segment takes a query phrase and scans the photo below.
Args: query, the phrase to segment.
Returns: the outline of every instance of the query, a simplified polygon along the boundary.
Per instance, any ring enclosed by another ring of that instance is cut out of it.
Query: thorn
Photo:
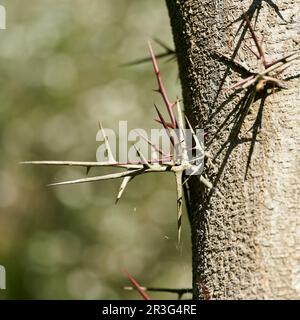
[[[154,54],[152,46],[150,41],[148,41],[148,44],[151,57],[153,66],[157,80],[159,88],[159,91],[158,91],[161,95],[163,99],[167,109],[168,113],[170,117],[171,122],[174,127],[176,127],[176,121],[172,108],[172,102],[170,102],[168,95],[161,77],[161,75],[156,58]]]
[[[201,174],[200,179],[200,180],[208,189],[212,189],[213,188],[213,184],[203,176]]]
[[[255,78],[255,77],[256,76],[252,75],[248,77],[239,81],[235,84],[227,88],[226,87],[226,91],[233,90],[231,89],[236,89],[240,88],[245,84]]]
[[[254,56],[258,59],[260,59],[259,53],[258,55],[250,46],[249,46],[245,43],[244,44],[249,51],[254,55],[256,55]]]
[[[175,144],[174,140],[169,131],[169,130],[168,126],[163,117],[158,109],[154,103],[154,105],[156,110],[162,124],[165,129],[166,130],[171,142],[174,147],[175,145]]]
[[[264,76],[264,80],[265,80],[277,85],[277,87],[285,89],[289,88],[285,85],[284,84],[283,80],[280,80],[276,78],[268,76]]]
[[[201,174],[200,179],[200,181],[210,190],[215,190],[217,195],[221,197],[222,198],[224,198],[224,195],[216,188],[215,188],[211,182],[203,176]]]
[[[134,130],[139,136],[151,146],[154,150],[158,152],[162,155],[164,156],[168,156],[167,154],[163,152],[160,148],[153,144],[149,139],[145,137],[136,130]]]
[[[137,290],[143,298],[145,300],[151,300],[149,295],[145,292],[144,288],[140,286],[140,284],[129,274],[127,270],[125,270],[123,271],[125,275],[126,275],[129,280]]]
[[[180,145],[181,143],[181,147],[180,152],[181,150],[182,163],[188,163],[189,161],[188,152],[187,154],[186,136],[184,123],[183,118],[183,114],[178,98],[176,104],[177,108],[177,112],[178,118],[177,125],[179,132],[178,131],[179,137],[178,136]]]
[[[146,158],[140,151],[136,146],[135,144],[134,146],[135,150],[137,151],[138,155],[139,156],[141,160],[143,165],[148,168],[151,168],[151,166]]]
[[[257,81],[261,76],[259,73],[258,75],[249,80],[242,85],[241,86],[242,89],[245,89],[255,84]]]
[[[248,16],[243,10],[243,13],[244,19],[248,27],[251,34],[252,38],[254,41],[256,46],[259,53],[259,58],[260,56],[261,61],[265,68],[267,68],[267,65],[264,53],[262,47],[260,45],[250,21]]]
[[[101,176],[97,176],[93,177],[80,179],[67,181],[56,183],[49,184],[46,186],[52,186],[67,185],[84,183],[89,182],[93,182],[97,181],[115,179],[120,178],[128,176],[134,176],[140,174],[145,170],[143,169],[137,169],[135,170],[125,171],[125,172],[109,174]]]
[[[147,287],[141,287],[143,290],[151,292],[161,292],[178,294],[179,297],[178,298],[182,297],[182,295],[190,293],[190,295],[193,291],[193,289],[189,288],[165,288]],[[126,286],[122,288],[125,290],[130,291],[131,291],[135,289],[135,288],[130,286]]]
[[[165,121],[166,126],[171,129],[175,129],[171,123]],[[163,124],[161,120],[155,119],[153,120],[159,123],[162,124]]]
[[[134,177],[130,176],[125,176],[120,186],[118,194],[116,199],[115,203],[116,205],[122,196],[124,192],[126,187],[128,184]]]
[[[98,121],[99,126],[99,130],[100,129],[103,136],[106,149],[108,153],[108,161],[111,163],[116,163],[116,161],[114,157],[111,149],[109,143],[108,138],[102,125],[100,121]]]
[[[272,66],[282,62],[283,64],[279,66],[281,66],[285,64],[285,63],[290,62],[294,60],[299,58],[299,51],[292,53],[285,56],[281,58],[277,59],[272,62],[268,64],[267,63],[267,68],[273,67]]]
[[[142,167],[138,164],[128,163],[117,163],[101,162],[97,162],[73,161],[23,161],[25,162],[20,162],[20,164],[31,165],[39,165],[66,166],[70,166],[91,167],[109,167],[107,166],[116,167],[130,169],[139,169]]]
[[[183,173],[182,171],[179,171],[175,172],[176,181],[177,197],[177,214],[178,232],[178,246],[180,245],[181,239],[182,218],[182,205],[183,201],[182,182],[182,177]]]
[[[175,104],[177,108],[178,119],[177,123],[177,127],[182,130],[186,129],[185,128],[183,120],[183,113],[178,99],[177,99]]]
[[[187,116],[185,116],[186,121],[190,130],[191,130],[193,137],[193,138],[195,142],[195,149],[199,151],[197,152],[205,153],[204,150],[204,149],[201,144],[197,136],[196,135],[196,134],[189,121]]]
[[[285,72],[288,68],[289,66],[290,65],[286,66],[282,69],[278,71],[275,73],[275,77],[277,77],[283,73],[284,73],[284,70]]]

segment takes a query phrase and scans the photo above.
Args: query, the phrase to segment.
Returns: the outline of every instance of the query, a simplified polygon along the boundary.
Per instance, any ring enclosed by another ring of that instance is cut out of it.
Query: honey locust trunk
[[[234,90],[226,91],[228,87],[246,77],[242,68],[230,61],[231,57],[255,69],[259,64],[257,58],[246,46],[256,50],[255,45],[243,18],[243,10],[247,13],[259,41],[264,37],[265,56],[269,61],[286,55],[299,49],[300,11],[300,1],[274,1],[166,0],[168,7],[177,55],[185,109],[186,114],[193,126],[205,129],[205,145],[214,158],[217,168],[216,172],[207,166],[206,174],[223,196],[215,192],[209,192],[199,181],[199,176],[189,179],[188,204],[192,235],[193,267],[193,290],[195,299],[300,299],[300,281],[299,190],[300,186],[299,165],[300,125],[299,121],[300,83],[297,74],[299,70],[299,61],[295,61],[280,77],[289,79],[286,83],[288,89],[278,91],[270,95],[263,91],[255,94],[254,102],[251,106],[253,87],[235,94]]]

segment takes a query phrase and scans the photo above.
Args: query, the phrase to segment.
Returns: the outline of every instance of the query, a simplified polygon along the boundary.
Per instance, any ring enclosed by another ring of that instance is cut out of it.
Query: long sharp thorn
[[[241,88],[244,89],[248,88],[249,87],[254,84],[255,84],[255,83],[257,80],[258,76],[254,77],[253,79],[249,80],[242,85]]]
[[[100,121],[98,121],[99,126],[99,130],[100,129],[104,139],[104,141],[108,156],[108,161],[111,163],[116,163],[116,161],[114,157],[111,149],[109,143],[108,138],[102,125]]]
[[[140,165],[139,164],[123,163],[119,163],[99,162],[94,162],[74,161],[22,161],[24,162],[20,162],[20,164],[29,165],[39,165],[60,166],[72,166],[87,167],[85,168],[92,167],[109,167],[107,166],[115,167],[131,169],[139,169]]]
[[[120,178],[128,176],[134,176],[140,174],[145,170],[143,169],[138,169],[136,170],[132,170],[119,173],[115,173],[101,176],[97,176],[93,177],[80,179],[67,181],[56,183],[49,184],[46,186],[52,186],[67,185],[84,183],[89,182],[93,182],[97,181],[115,179]]]
[[[193,175],[189,175],[188,178],[186,178],[182,184],[183,185],[184,185],[189,181],[192,176]]]
[[[151,146],[154,150],[158,152],[162,155],[165,156],[169,156],[165,153],[158,147],[154,144],[146,137],[145,137],[136,130],[134,130],[139,136]]]
[[[187,116],[185,114],[185,118],[189,128],[194,135],[195,133],[193,127],[192,127],[190,122]]]
[[[279,76],[280,75],[289,68],[289,64],[288,66],[286,66],[282,69],[278,71],[275,72],[275,77]]]
[[[196,135],[196,134],[189,121],[187,116],[185,116],[186,121],[190,130],[191,130],[193,137],[194,140],[196,145],[195,148],[197,150],[202,152],[202,153],[204,152],[204,148],[202,147],[200,142]]]
[[[174,129],[174,126],[170,123],[165,121],[163,124],[162,121],[158,119],[154,119],[154,121],[158,122],[158,123],[166,126],[167,128]]]
[[[188,160],[187,145],[186,146],[187,140],[186,142],[185,128],[184,123],[182,110],[178,98],[176,104],[177,105],[178,123],[177,121],[179,133],[179,143],[181,144],[182,156],[183,162],[188,162],[189,158]]]
[[[289,66],[293,63],[291,62],[280,62],[275,64],[274,64],[266,69],[260,73],[260,76],[265,76],[263,75],[269,74],[274,71],[278,69],[279,69],[284,66],[286,68],[291,67]]]
[[[200,180],[208,189],[212,189],[213,188],[213,184],[203,176],[201,174],[200,179]]]
[[[158,115],[160,120],[158,121],[165,127],[163,128],[168,129],[168,127],[167,123],[160,112],[156,105],[154,103],[154,106]]]
[[[299,52],[293,52],[295,53],[288,54],[288,55],[281,58],[277,59],[272,62],[268,64],[267,63],[267,68],[269,68],[275,65],[279,64],[278,68],[279,67],[287,63],[299,58]],[[280,64],[281,63],[283,64]]]
[[[183,114],[178,98],[176,102],[176,103],[178,118],[178,127],[180,130],[184,130],[185,128],[183,118]]]
[[[260,43],[260,47],[263,48],[264,42],[264,35],[262,35],[261,38]]]
[[[182,182],[182,178],[183,172],[182,171],[179,171],[175,172],[176,181],[177,197],[177,218],[178,236],[178,245],[180,245],[181,239],[182,220],[182,215],[183,197]]]
[[[151,168],[151,166],[147,159],[146,158],[134,144],[134,147],[137,153],[141,160],[143,165],[148,168]]]
[[[116,200],[115,204],[116,202],[116,205],[122,196],[124,192],[126,187],[128,184],[134,177],[130,176],[125,176],[120,186],[119,190]]]
[[[260,59],[259,53],[258,55],[250,46],[249,47],[246,43],[244,44],[249,51],[254,55],[255,55],[257,59]]]
[[[245,20],[248,27],[250,31],[252,37],[254,41],[256,46],[259,53],[260,58],[264,66],[266,67],[267,65],[265,58],[265,56],[262,48],[256,36],[253,28],[249,19],[248,15],[243,11],[244,20]]]
[[[204,177],[202,176],[200,176],[200,181],[210,190],[215,189],[216,193],[219,197],[224,198],[224,196],[219,190],[215,188],[211,182]]]
[[[159,88],[158,91],[161,95],[164,101],[168,112],[170,117],[171,122],[174,129],[176,126],[176,119],[173,110],[173,103],[170,101],[168,96],[163,82],[161,76],[157,61],[150,41],[148,41],[148,44],[151,57],[153,65]]]
[[[154,105],[157,113],[162,124],[170,138],[170,140],[173,146],[175,145],[174,140],[170,133],[168,126],[161,114],[157,107],[155,106],[157,105]]]
[[[246,78],[241,80],[235,84],[227,88],[226,87],[226,91],[228,91],[234,89],[238,89],[238,88],[243,86],[246,83],[252,80],[252,78],[253,80],[255,76],[253,75],[250,76]]]
[[[179,288],[181,289],[173,288],[165,288],[147,287],[140,287],[144,289],[143,290],[151,292],[164,292],[171,293],[184,294],[191,293],[193,292],[191,288]],[[131,286],[126,286],[122,289],[129,291],[135,290],[135,288]]]
[[[287,89],[288,88],[285,84],[284,86],[283,80],[280,80],[276,78],[268,76],[264,76],[264,79],[271,82],[276,84],[278,87]]]
[[[132,284],[137,290],[143,298],[145,300],[151,300],[149,295],[147,294],[142,286],[129,274],[127,270],[124,270],[124,272],[127,277]]]

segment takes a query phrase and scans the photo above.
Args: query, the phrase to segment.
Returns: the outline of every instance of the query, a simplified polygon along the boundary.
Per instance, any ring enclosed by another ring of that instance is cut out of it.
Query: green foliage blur
[[[7,274],[7,290],[0,290],[0,299],[141,299],[137,292],[124,291],[121,287],[131,285],[121,270],[126,269],[144,286],[180,288],[191,287],[190,232],[186,215],[183,227],[183,249],[177,250],[176,196],[174,177],[170,174],[147,175],[133,180],[118,205],[113,204],[121,181],[114,181],[48,188],[47,183],[85,176],[85,170],[80,168],[20,166],[19,162],[25,160],[70,160],[95,161],[96,151],[99,144],[96,140],[99,119],[106,128],[118,129],[118,120],[128,120],[129,128],[143,128],[148,129],[160,126],[153,121],[155,117],[154,102],[163,110],[163,104],[158,94],[151,90],[157,86],[150,62],[126,68],[122,64],[148,55],[147,40],[156,37],[173,47],[169,20],[164,1],[150,0],[126,0],[118,1],[96,0],[9,0],[0,2],[7,10],[7,30],[0,30],[0,148],[0,265],[5,266]],[[159,63],[170,95],[174,98],[181,95],[176,62],[166,62],[160,59]],[[176,295],[150,293],[152,298],[177,299]],[[89,175],[107,173],[102,169],[92,169]],[[154,45],[156,54],[164,50],[158,46]]]

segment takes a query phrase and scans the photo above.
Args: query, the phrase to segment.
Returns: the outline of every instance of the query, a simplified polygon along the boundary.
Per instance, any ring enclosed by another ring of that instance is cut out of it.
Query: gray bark
[[[195,177],[189,180],[188,204],[192,235],[193,267],[193,286],[195,299],[211,298],[216,299],[300,299],[300,222],[299,215],[300,199],[299,195],[300,175],[299,156],[300,134],[299,107],[300,103],[299,78],[295,77],[288,81],[288,89],[280,91],[266,98],[260,97],[251,107],[245,118],[237,137],[233,132],[239,128],[234,122],[238,116],[245,91],[228,100],[231,92],[225,92],[225,88],[241,79],[241,75],[233,70],[216,52],[226,54],[253,67],[258,67],[258,60],[243,45],[245,41],[255,49],[249,33],[243,25],[236,34],[243,20],[234,21],[242,16],[242,8],[247,11],[254,26],[258,14],[255,30],[259,38],[264,37],[266,55],[270,61],[285,55],[292,51],[299,50],[300,31],[300,0],[267,1],[207,0],[166,0],[171,22],[178,61],[185,111],[193,126],[204,129],[206,148],[215,158],[217,172],[207,169],[208,176],[224,197],[209,191],[199,182],[199,178]],[[285,73],[292,76],[297,74],[300,63],[296,62]],[[261,114],[261,128],[252,127]],[[252,153],[250,165],[246,176],[249,157]],[[256,130],[257,134],[255,145],[252,140]]]

